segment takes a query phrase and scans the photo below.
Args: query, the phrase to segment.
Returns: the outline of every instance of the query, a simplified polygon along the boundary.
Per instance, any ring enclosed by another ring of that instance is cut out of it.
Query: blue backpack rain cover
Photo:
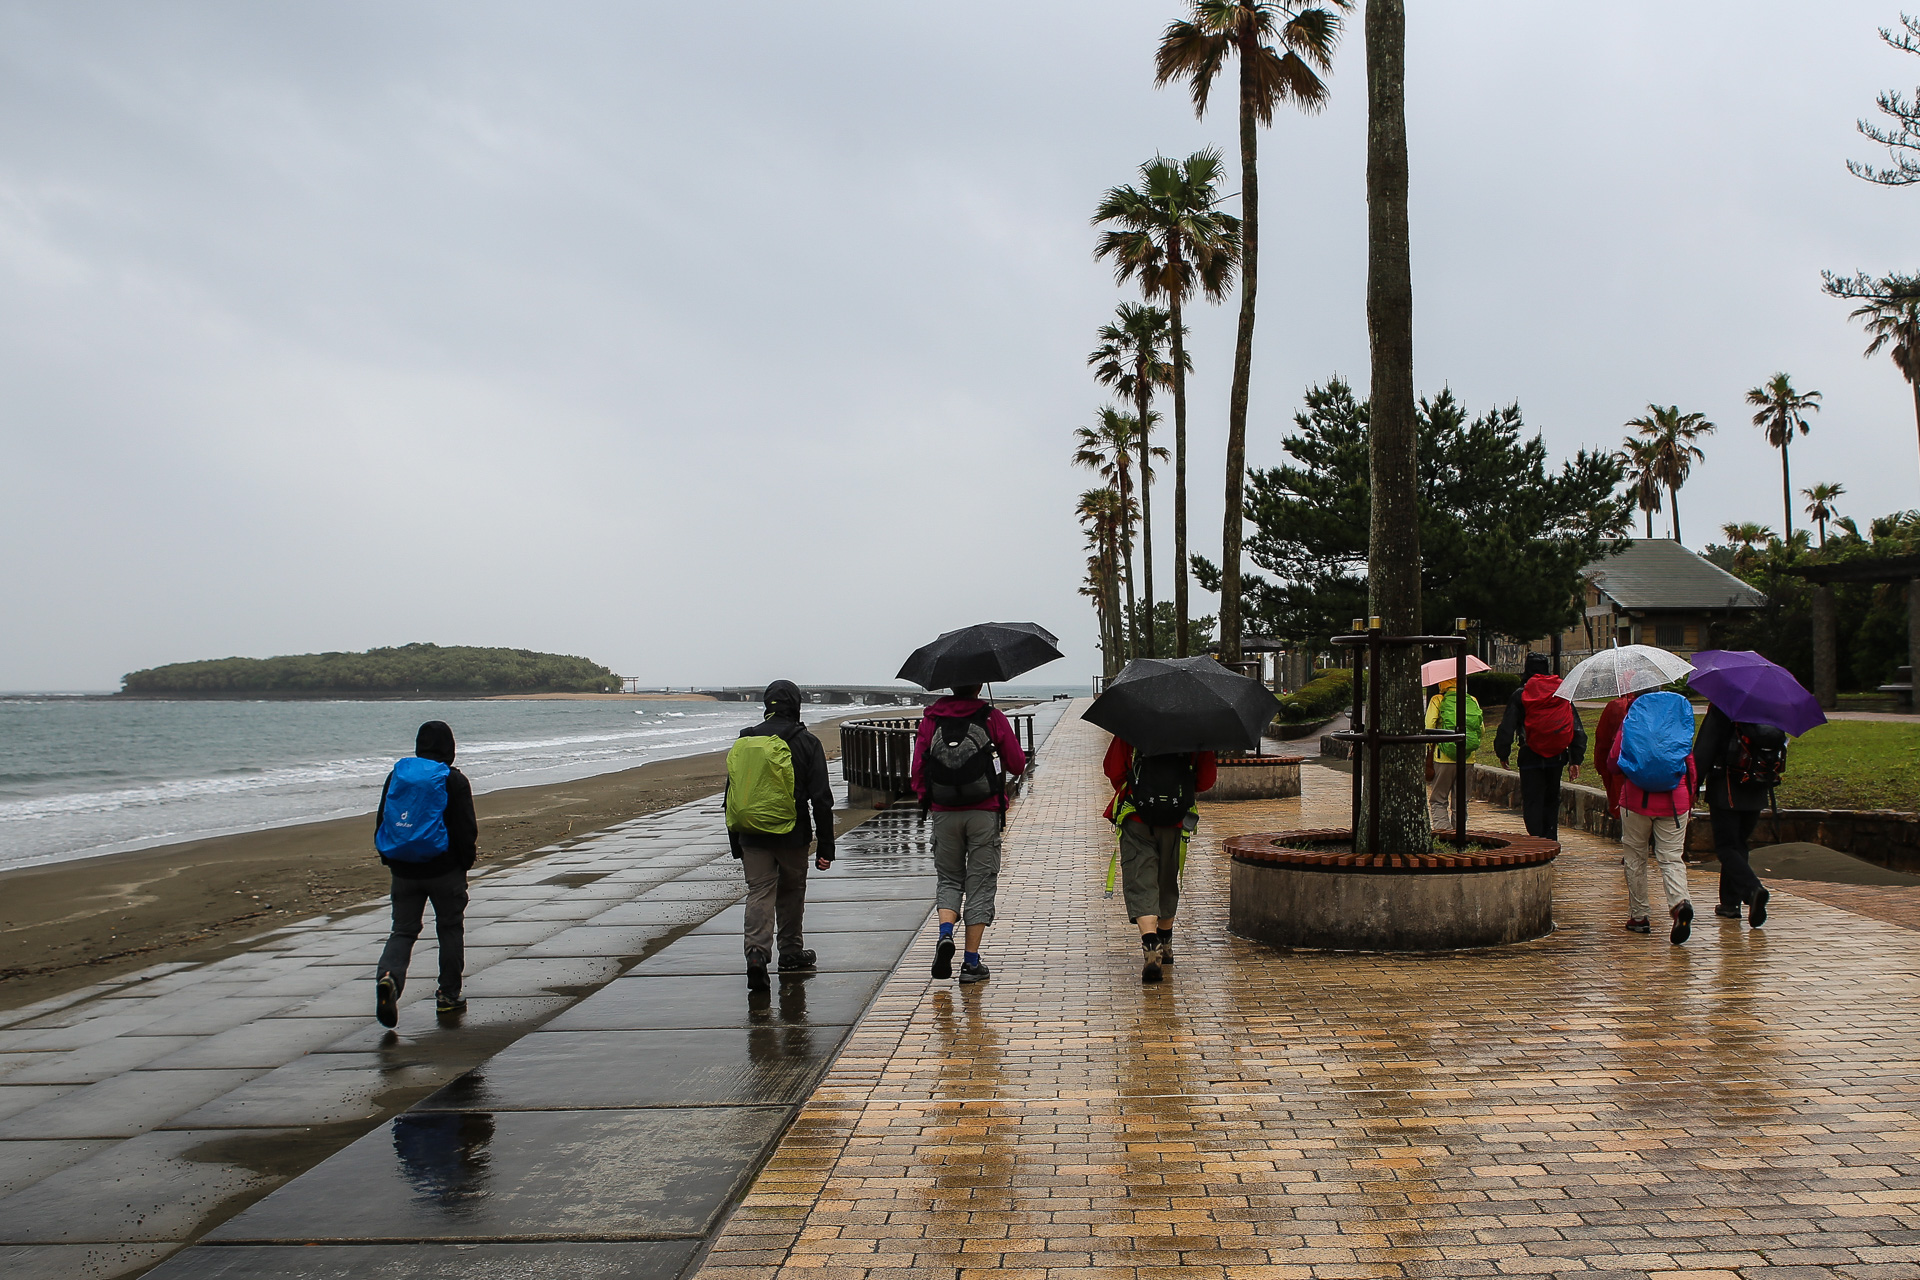
[[[1671,792],[1683,784],[1694,739],[1695,722],[1690,701],[1676,693],[1663,691],[1642,695],[1632,705],[1622,725],[1617,763],[1620,773],[1648,794]]]
[[[376,850],[385,858],[404,862],[427,862],[449,851],[449,838],[445,822],[449,765],[419,757],[408,757],[395,762],[385,795],[382,818],[375,837]]]

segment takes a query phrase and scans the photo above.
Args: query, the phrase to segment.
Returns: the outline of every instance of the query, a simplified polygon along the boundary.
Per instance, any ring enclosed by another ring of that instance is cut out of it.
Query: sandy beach
[[[247,939],[286,922],[356,906],[387,891],[388,874],[371,852],[371,819],[356,817],[255,831],[0,873],[0,1008],[11,1008],[160,962],[211,960],[243,947]],[[724,785],[724,752],[711,752],[556,784],[495,791],[477,796],[482,867],[515,860],[569,835],[596,830],[717,792]],[[840,752],[837,721],[812,726],[832,759]]]

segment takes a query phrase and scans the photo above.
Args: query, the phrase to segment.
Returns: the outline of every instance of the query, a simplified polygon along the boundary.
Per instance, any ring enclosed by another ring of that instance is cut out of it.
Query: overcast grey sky
[[[886,679],[912,646],[968,620],[1034,619],[1060,632],[1069,656],[1034,678],[1081,683],[1097,664],[1072,499],[1092,478],[1069,467],[1070,434],[1102,401],[1083,359],[1120,294],[1090,256],[1092,203],[1151,154],[1235,143],[1231,117],[1195,121],[1183,93],[1151,87],[1151,52],[1175,2],[687,4],[37,2],[0,4],[0,571],[0,688],[113,688],[124,671],[168,661],[433,641],[578,652],[655,683]],[[1781,368],[1828,398],[1795,459],[1795,487],[1840,480],[1858,517],[1920,505],[1920,467],[1907,388],[1818,287],[1821,268],[1914,271],[1920,191],[1876,189],[1847,175],[1843,159],[1874,156],[1852,127],[1879,89],[1914,85],[1920,65],[1879,45],[1895,2],[1704,0],[1577,6],[1526,0],[1428,0],[1410,5],[1409,84],[1418,386],[1450,386],[1475,410],[1515,399],[1555,453],[1619,442],[1622,422],[1654,400],[1704,412],[1721,426],[1681,503],[1687,543],[1701,546],[1726,519],[1780,523],[1778,464],[1742,405],[1743,392]],[[1263,269],[1249,448],[1252,465],[1274,462],[1304,386],[1337,371],[1365,385],[1362,51],[1356,14],[1323,116],[1287,116],[1263,138]],[[1230,315],[1196,315],[1191,434],[1194,549],[1217,555]]]

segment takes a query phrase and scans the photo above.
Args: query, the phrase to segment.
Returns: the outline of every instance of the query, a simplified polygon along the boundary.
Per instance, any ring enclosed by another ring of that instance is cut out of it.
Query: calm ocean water
[[[703,702],[179,702],[0,697],[0,869],[70,859],[223,833],[372,812],[386,771],[397,756],[409,754],[418,724],[440,718],[455,728],[458,764],[480,792],[581,777],[718,749],[762,714],[758,705]],[[847,714],[849,707],[808,706],[808,720]]]

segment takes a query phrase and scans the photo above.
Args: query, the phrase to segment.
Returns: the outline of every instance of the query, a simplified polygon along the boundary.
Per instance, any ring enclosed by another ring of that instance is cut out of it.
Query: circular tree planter
[[[1239,836],[1225,842],[1230,858],[1230,929],[1238,935],[1277,946],[1320,949],[1384,951],[1431,951],[1504,945],[1543,936],[1552,930],[1552,864],[1560,851],[1556,841],[1472,830],[1466,834],[1478,852],[1398,858],[1352,854],[1352,832],[1340,828]]]
[[[1228,757],[1217,761],[1216,785],[1203,795],[1204,800],[1213,802],[1295,797],[1301,794],[1301,767],[1304,757],[1299,756]]]

